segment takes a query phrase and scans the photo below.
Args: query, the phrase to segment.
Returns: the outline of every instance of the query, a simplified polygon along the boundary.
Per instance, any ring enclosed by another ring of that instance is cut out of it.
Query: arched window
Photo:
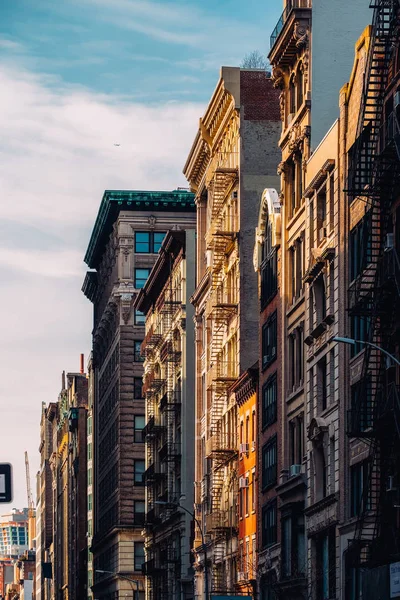
[[[271,224],[267,215],[265,230],[264,235],[264,241],[262,249],[262,260],[264,260],[270,253],[272,249],[272,233]]]
[[[304,87],[303,66],[301,62],[298,67],[296,76],[297,90],[297,108],[299,109],[303,103],[304,95]]]
[[[295,79],[295,75],[293,74],[290,79],[289,88],[289,114],[292,115],[296,113],[296,92]]]

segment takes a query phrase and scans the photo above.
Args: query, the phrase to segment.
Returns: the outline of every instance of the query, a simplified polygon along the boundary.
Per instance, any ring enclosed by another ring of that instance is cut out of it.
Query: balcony
[[[237,372],[236,363],[227,361],[217,360],[215,364],[211,367],[207,373],[207,388],[214,386],[221,388],[227,388],[236,380],[237,376]]]
[[[161,574],[163,570],[161,566],[159,561],[157,561],[154,559],[150,559],[142,564],[142,574],[150,577],[155,576]]]
[[[220,455],[237,455],[237,449],[234,436],[218,432],[206,440],[206,446],[205,450],[207,458],[211,458]]]
[[[153,464],[148,467],[148,469],[144,472],[143,476],[143,480],[146,486],[148,486],[152,485],[157,482],[161,481],[166,478],[167,474],[161,472],[157,472],[154,464]]]
[[[142,431],[142,438],[144,442],[148,436],[155,436],[159,435],[165,431],[166,427],[162,425],[160,417],[152,416],[148,421],[146,425]]]
[[[206,515],[206,529],[207,533],[215,532],[221,530],[227,529],[236,528],[236,523],[231,523],[229,519],[229,512],[220,510],[221,511],[214,511],[213,513]]]
[[[181,457],[181,445],[178,443],[170,443],[166,442],[162,447],[159,452],[159,457],[161,462],[166,461],[174,461]]]
[[[270,37],[270,56],[277,51],[276,43],[278,39],[283,33],[287,23],[290,21],[294,28],[294,19],[289,19],[296,11],[310,10],[312,7],[312,0],[287,0],[287,4]],[[293,57],[296,50],[296,44],[298,40],[293,36],[289,36],[285,38],[285,42],[289,42],[282,45],[282,54],[285,59],[286,57],[285,63],[289,64],[290,61]],[[309,19],[309,15],[305,15],[303,14],[306,18]],[[287,31],[292,30],[290,26]],[[271,62],[275,63],[275,59]]]
[[[181,405],[181,391],[173,391],[171,392],[166,392],[162,397],[159,404],[159,411],[170,410],[176,410],[180,409]]]

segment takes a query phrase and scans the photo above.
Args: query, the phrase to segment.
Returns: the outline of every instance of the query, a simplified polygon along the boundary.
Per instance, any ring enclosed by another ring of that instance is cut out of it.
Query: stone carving
[[[273,67],[272,72],[272,76],[273,84],[274,88],[280,89],[284,89],[284,75],[282,70],[278,67]]]
[[[304,147],[304,142],[309,140],[310,136],[311,130],[309,126],[305,126],[301,130],[300,124],[296,123],[292,128],[290,132],[289,150],[293,153],[297,151],[302,151]]]
[[[296,20],[294,27],[294,34],[293,34],[296,41],[296,46],[298,49],[302,49],[308,45],[308,39],[309,39],[307,27],[303,24],[297,21]]]
[[[285,92],[282,90],[279,97],[280,115],[282,121],[284,121],[285,115]]]
[[[156,217],[154,215],[150,215],[148,218],[149,227],[154,230],[156,222]]]
[[[284,175],[286,171],[286,163],[283,161],[281,161],[278,165],[277,169],[277,173],[280,177],[280,175]]]

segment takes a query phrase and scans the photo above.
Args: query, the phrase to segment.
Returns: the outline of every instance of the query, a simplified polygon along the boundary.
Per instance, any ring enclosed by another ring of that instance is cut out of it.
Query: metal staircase
[[[349,314],[368,320],[368,341],[389,350],[393,347],[393,333],[400,305],[398,269],[396,249],[389,243],[392,230],[392,205],[399,192],[400,173],[399,141],[393,136],[389,142],[383,134],[386,130],[384,105],[391,62],[394,56],[394,49],[399,40],[399,0],[375,0],[370,4],[374,11],[373,24],[365,75],[363,98],[358,125],[357,138],[352,151],[348,192],[351,199],[363,200],[367,208],[363,223],[360,251],[360,273],[349,289]],[[356,568],[379,564],[395,547],[387,547],[386,525],[394,505],[388,504],[385,492],[386,481],[391,470],[400,485],[400,454],[400,411],[396,406],[399,390],[389,393],[388,379],[391,374],[381,353],[370,346],[365,346],[361,378],[353,396],[348,416],[347,432],[350,437],[363,439],[369,446],[369,467],[358,512],[355,534],[349,548],[354,558]]]

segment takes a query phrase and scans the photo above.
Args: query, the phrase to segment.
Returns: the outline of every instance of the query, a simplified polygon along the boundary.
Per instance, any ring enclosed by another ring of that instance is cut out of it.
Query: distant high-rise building
[[[132,594],[131,583],[118,574],[139,581],[139,596],[144,598],[144,577],[141,570],[145,559],[143,524],[138,517],[139,506],[144,506],[145,496],[143,475],[145,470],[145,458],[144,445],[138,430],[144,426],[145,404],[142,389],[143,361],[140,348],[144,338],[145,315],[133,307],[134,298],[145,284],[167,231],[184,229],[188,219],[192,221],[195,210],[194,195],[186,190],[170,191],[105,191],[86,254],[85,261],[91,270],[87,274],[82,290],[94,305],[92,376],[93,393],[92,402],[93,497],[88,496],[88,503],[93,509],[93,536],[91,548],[93,554],[94,596],[99,599],[115,597],[123,597],[124,593]]]
[[[28,509],[24,509],[20,510],[16,509],[12,509],[12,511],[0,516],[0,556],[5,557],[16,558],[28,550]]]

